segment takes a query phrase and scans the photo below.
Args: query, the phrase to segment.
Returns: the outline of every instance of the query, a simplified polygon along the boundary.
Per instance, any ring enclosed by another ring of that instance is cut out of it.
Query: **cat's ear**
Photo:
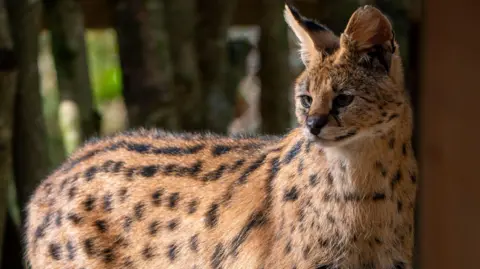
[[[300,53],[302,61],[306,66],[313,59],[318,56],[329,55],[339,47],[339,38],[330,30],[326,27],[312,20],[303,17],[295,8],[288,4],[285,4],[284,16],[287,23],[298,39],[300,44]]]
[[[353,13],[341,38],[341,46],[345,49],[360,55],[360,59],[372,62],[376,60],[388,71],[391,64],[391,57],[395,52],[396,46],[393,29],[391,24],[387,17],[378,9],[369,5],[359,8]]]

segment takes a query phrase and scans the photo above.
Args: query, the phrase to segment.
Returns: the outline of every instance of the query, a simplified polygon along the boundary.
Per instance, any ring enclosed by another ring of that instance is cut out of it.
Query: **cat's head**
[[[286,21],[299,40],[300,56],[305,66],[304,70],[295,83],[296,115],[300,124],[305,130],[305,134],[311,139],[317,141],[324,146],[335,146],[345,144],[366,136],[374,136],[389,130],[399,119],[405,109],[408,101],[404,90],[402,65],[391,23],[381,11],[371,6],[360,7],[352,15],[343,33],[339,37],[326,27],[312,20],[305,18],[293,7],[285,5],[285,17]]]

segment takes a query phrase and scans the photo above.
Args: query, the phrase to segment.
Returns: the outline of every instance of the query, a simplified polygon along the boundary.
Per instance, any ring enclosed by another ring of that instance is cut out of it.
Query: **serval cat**
[[[417,166],[410,141],[412,134],[412,111],[409,98],[404,88],[401,60],[390,22],[378,9],[370,6],[361,7],[353,13],[344,31],[339,37],[325,27],[300,15],[294,8],[286,5],[285,20],[298,38],[305,69],[298,79],[295,86],[296,110],[299,126],[282,137],[225,137],[207,134],[173,134],[155,130],[137,130],[90,142],[78,150],[59,168],[40,184],[29,202],[26,229],[27,256],[33,269],[56,268],[306,268],[329,269],[412,269],[414,209],[417,174]]]

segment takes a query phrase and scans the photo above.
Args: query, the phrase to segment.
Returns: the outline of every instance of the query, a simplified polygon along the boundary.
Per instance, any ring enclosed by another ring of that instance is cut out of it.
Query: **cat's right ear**
[[[339,46],[339,38],[330,30],[326,27],[314,21],[304,17],[293,7],[286,2],[285,7],[284,16],[287,23],[294,33],[300,42],[300,55],[302,60],[305,65],[308,65],[311,60],[319,56],[321,57],[333,53]]]

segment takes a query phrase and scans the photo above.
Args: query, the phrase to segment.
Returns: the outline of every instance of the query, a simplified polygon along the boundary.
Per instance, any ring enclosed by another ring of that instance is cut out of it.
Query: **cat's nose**
[[[328,114],[324,114],[322,115],[315,115],[307,116],[306,122],[307,126],[312,134],[314,135],[318,135],[321,131],[322,128],[327,124],[328,120]]]

